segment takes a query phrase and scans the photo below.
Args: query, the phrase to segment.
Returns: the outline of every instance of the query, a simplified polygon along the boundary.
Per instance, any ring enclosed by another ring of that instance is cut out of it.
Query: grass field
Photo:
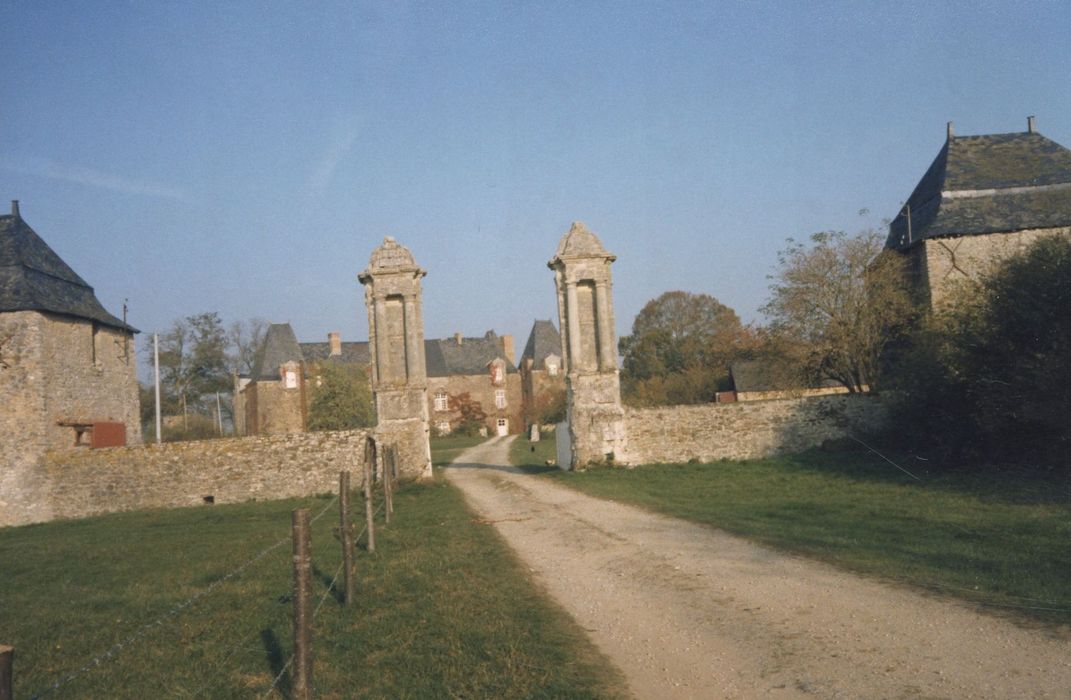
[[[1071,624],[1071,486],[1066,479],[1007,473],[958,473],[928,474],[917,460],[910,466],[922,480],[913,479],[869,452],[814,452],[774,459],[704,464],[652,465],[631,469],[603,469],[577,473],[546,468],[543,463],[554,454],[552,441],[536,443],[536,452],[521,438],[512,446],[512,460],[531,473],[541,473],[592,495],[637,504],[648,509],[710,525],[783,550],[830,562],[843,568],[917,586],[1046,623]]]
[[[320,698],[381,697],[616,697],[624,694],[622,682],[569,618],[531,586],[516,560],[492,529],[475,522],[455,489],[438,480],[427,484],[404,486],[396,495],[396,518],[388,529],[376,531],[377,553],[357,553],[357,604],[346,609],[327,586],[340,567],[341,553],[332,531],[338,523],[337,502],[322,498],[122,514],[0,530],[0,559],[4,584],[0,592],[0,642],[16,646],[15,696],[30,697],[89,664],[90,668],[65,684],[52,698],[140,697],[260,698],[283,672],[274,697],[286,696],[290,676],[283,670],[291,652],[290,510],[301,506],[324,515],[313,527],[314,581],[319,610],[314,631],[314,686]],[[222,577],[279,541],[283,543],[228,580]],[[170,617],[165,614],[198,593],[204,596]]]

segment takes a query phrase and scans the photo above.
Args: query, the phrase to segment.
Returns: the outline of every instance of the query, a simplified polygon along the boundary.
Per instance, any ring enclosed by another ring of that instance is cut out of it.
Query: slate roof
[[[770,362],[754,361],[744,361],[731,364],[730,369],[730,374],[735,390],[741,392],[790,391],[794,390],[836,387],[841,385],[834,380],[826,378],[812,383],[808,386],[802,386],[800,381],[784,368]]]
[[[95,296],[93,289],[50,248],[16,212],[10,215],[0,216],[0,312],[31,310],[48,312],[95,321],[107,326],[135,333],[139,331],[106,311]]]
[[[288,362],[302,362],[304,358],[296,337],[289,323],[270,324],[265,334],[263,345],[263,350],[259,355],[256,365],[253,369],[252,376],[253,380],[280,380],[279,367]]]
[[[905,207],[910,209],[910,232],[906,212],[901,212],[890,225],[886,248],[903,250],[923,239],[946,236],[971,235],[1039,228],[1071,226],[1071,150],[1035,132],[950,137],[911,194]]]
[[[544,360],[550,355],[563,356],[561,336],[551,320],[536,320],[534,323],[521,357],[521,364],[527,359],[533,360],[532,370],[545,370]]]
[[[482,375],[488,372],[487,365],[496,358],[501,358],[506,362],[506,373],[517,373],[517,368],[505,354],[501,338],[493,331],[489,331],[482,337],[462,337],[460,345],[455,338],[425,340],[425,349],[427,377],[444,377],[458,375]]]
[[[328,342],[308,342],[298,343],[305,361],[319,363],[330,362],[346,364],[370,364],[370,350],[368,341],[347,341],[341,343],[341,356],[330,356],[330,346]]]

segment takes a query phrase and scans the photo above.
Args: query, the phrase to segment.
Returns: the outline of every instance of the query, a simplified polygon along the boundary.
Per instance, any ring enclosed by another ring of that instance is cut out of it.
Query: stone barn
[[[44,477],[37,468],[44,452],[141,443],[140,413],[134,340],[135,329],[104,310],[91,287],[69,267],[20,216],[18,203],[13,201],[11,215],[0,216],[0,525],[49,519],[48,504],[41,497]]]
[[[908,256],[913,286],[924,305],[939,309],[957,283],[978,278],[1004,259],[1021,251],[1043,236],[1071,235],[1071,151],[1036,132],[1034,117],[1029,117],[1027,132],[968,136],[956,136],[951,122],[948,126],[946,142],[890,226],[886,247]]]

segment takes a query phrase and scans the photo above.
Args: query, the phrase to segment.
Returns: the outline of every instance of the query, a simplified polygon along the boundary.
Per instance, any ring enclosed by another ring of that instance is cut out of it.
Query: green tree
[[[170,329],[160,336],[160,361],[162,400],[166,407],[164,413],[188,415],[191,411],[208,415],[214,409],[216,392],[228,392],[231,388],[227,356],[228,342],[220,319],[216,311],[189,316],[175,321]]]
[[[317,368],[318,384],[313,390],[313,395],[308,414],[308,428],[314,431],[337,430],[346,430],[372,426],[375,422],[371,394],[367,374],[363,366],[345,366],[327,363]]]
[[[623,386],[625,401],[637,405],[680,404],[712,401],[714,392],[727,381],[729,364],[741,353],[749,334],[734,311],[710,295],[671,290],[647,303],[634,320],[631,334],[619,339],[619,350],[623,357]]]
[[[1056,237],[1043,239],[1020,255],[1006,260],[976,284],[960,289],[944,310],[932,316],[920,331],[898,372],[904,396],[897,422],[907,433],[949,457],[979,462],[1048,460],[1051,464],[1068,464],[1066,454],[1071,445],[1071,429],[1067,420],[1071,405],[1071,311],[1071,239]]]
[[[877,231],[868,230],[852,236],[840,231],[813,233],[810,246],[789,239],[789,246],[778,253],[779,269],[772,277],[771,296],[763,311],[771,321],[770,329],[779,339],[782,350],[792,356],[804,376],[829,378],[839,382],[854,393],[878,386],[883,355],[905,335],[917,313],[906,284],[905,258],[896,253],[883,250],[883,239]]]

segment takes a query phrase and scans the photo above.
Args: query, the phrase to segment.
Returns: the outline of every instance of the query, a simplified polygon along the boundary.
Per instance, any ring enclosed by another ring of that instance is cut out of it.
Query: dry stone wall
[[[691,460],[710,461],[721,459],[752,459],[799,451],[818,446],[824,441],[878,428],[887,420],[887,407],[880,397],[855,395],[817,397],[720,404],[626,409],[625,420],[628,432],[630,464],[677,463]]]
[[[364,460],[364,445],[370,431],[358,430],[252,437],[51,453],[44,456],[39,468],[43,483],[38,497],[42,502],[35,520],[82,517],[101,513],[145,508],[196,506],[210,500],[216,504],[305,496],[337,490],[339,471],[349,469],[353,486],[360,486]]]

